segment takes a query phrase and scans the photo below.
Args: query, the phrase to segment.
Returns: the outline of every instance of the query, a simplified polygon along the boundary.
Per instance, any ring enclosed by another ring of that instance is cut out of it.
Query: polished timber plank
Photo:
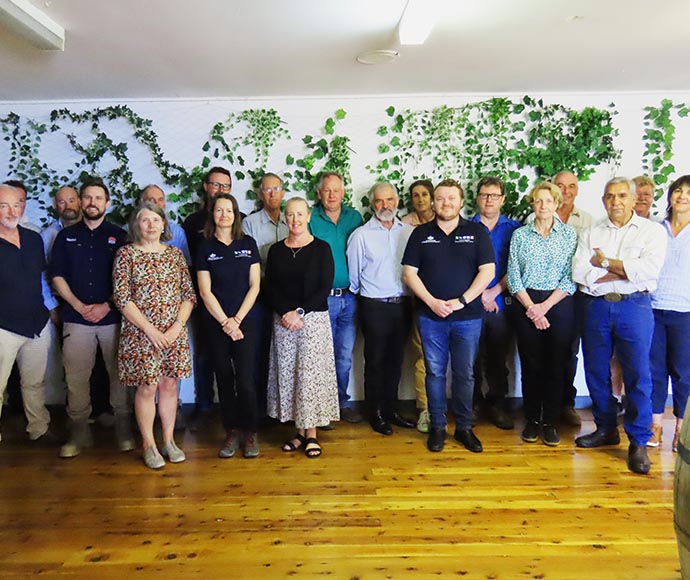
[[[675,457],[669,448],[673,425],[668,419],[662,449],[649,451],[654,465],[648,477],[630,474],[625,465],[627,445],[597,450],[577,450],[572,443],[576,430],[563,430],[560,448],[521,443],[518,429],[506,432],[482,423],[475,430],[486,448],[483,454],[469,454],[450,435],[443,453],[427,453],[421,433],[399,429],[390,438],[373,433],[367,425],[336,424],[336,430],[319,434],[325,453],[319,461],[281,452],[278,445],[292,433],[289,427],[276,425],[261,434],[261,457],[252,460],[215,458],[221,434],[216,421],[198,433],[187,432],[176,437],[189,460],[153,473],[142,465],[139,451],[123,454],[113,451],[112,432],[100,429],[95,448],[72,460],[58,460],[55,449],[30,448],[10,421],[3,420],[3,441],[0,445],[0,578],[113,578],[359,578],[423,578],[596,580],[647,579],[672,580],[680,577],[673,523],[673,473]],[[582,432],[593,428],[588,414]]]

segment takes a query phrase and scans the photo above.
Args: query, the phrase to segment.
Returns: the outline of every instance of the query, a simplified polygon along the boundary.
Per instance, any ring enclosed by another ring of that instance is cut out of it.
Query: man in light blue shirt
[[[411,309],[410,298],[402,280],[402,257],[413,228],[397,219],[396,215],[399,199],[394,187],[388,183],[377,183],[370,190],[370,205],[374,210],[375,214],[370,221],[353,232],[347,244],[347,257],[351,293],[359,295],[361,328],[364,336],[364,377],[365,399],[372,430],[388,436],[393,433],[391,423],[404,428],[414,428],[416,423],[403,418],[397,413],[398,387],[400,381],[404,349],[411,325]]]
[[[327,172],[321,175],[317,187],[319,202],[313,209],[309,226],[311,232],[314,236],[327,242],[331,248],[334,260],[335,270],[333,285],[328,300],[329,314],[333,338],[340,413],[341,419],[353,423],[361,422],[362,417],[355,409],[348,393],[352,356],[356,335],[356,299],[349,289],[350,283],[347,264],[346,249],[347,242],[353,231],[363,223],[361,215],[354,209],[343,203],[345,190],[343,177],[335,172]]]

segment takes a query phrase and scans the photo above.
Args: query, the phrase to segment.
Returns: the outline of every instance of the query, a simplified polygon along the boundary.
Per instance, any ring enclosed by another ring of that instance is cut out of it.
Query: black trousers
[[[216,376],[222,422],[226,431],[233,429],[256,431],[258,424],[258,413],[255,380],[256,341],[257,337],[256,322],[252,319],[245,319],[240,326],[245,338],[236,342],[223,332],[222,327],[215,321],[207,321],[208,344]]]
[[[573,298],[569,295],[549,310],[546,316],[550,324],[548,330],[538,330],[525,314],[525,309],[518,300],[514,300],[511,309],[516,333],[522,373],[522,389],[525,418],[529,421],[535,421],[555,425],[560,415],[564,389],[564,376],[563,369],[570,355],[570,350],[575,330],[575,314]],[[527,292],[535,303],[541,303],[553,292],[528,289]]]
[[[409,298],[405,297],[401,303],[387,303],[368,298],[360,297],[360,321],[364,339],[364,384],[366,405],[371,415],[379,412],[385,415],[395,412],[398,398],[398,392],[405,346],[411,326],[411,306]]]
[[[474,368],[475,385],[474,394],[474,403],[476,404],[484,398],[489,405],[502,404],[505,400],[508,390],[508,371],[506,360],[510,350],[513,336],[512,322],[506,306],[502,312],[483,312],[482,329],[478,354]],[[488,385],[488,389],[485,398],[482,394],[483,376],[485,376]]]

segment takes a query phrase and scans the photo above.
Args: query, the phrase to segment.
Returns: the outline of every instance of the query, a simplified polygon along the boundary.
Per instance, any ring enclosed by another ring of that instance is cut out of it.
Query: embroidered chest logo
[[[440,241],[436,239],[435,239],[433,235],[429,235],[426,239],[421,242],[423,244],[427,244],[431,243],[432,244],[436,244],[440,243]]]
[[[242,250],[235,250],[234,253],[235,258],[251,258],[253,252],[249,249],[244,249]]]
[[[219,256],[214,253],[212,253],[207,257],[207,261],[212,262],[210,261],[215,261],[222,260],[223,258],[223,256]]]
[[[463,243],[473,243],[475,239],[475,235],[456,235],[454,241],[454,243],[458,244]]]
[[[109,245],[115,245],[117,241],[115,237],[113,236],[109,236],[107,242]]]

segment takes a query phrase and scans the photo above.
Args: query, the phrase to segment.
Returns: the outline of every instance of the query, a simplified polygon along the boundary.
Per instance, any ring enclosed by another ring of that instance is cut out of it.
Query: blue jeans
[[[355,296],[348,291],[341,296],[328,296],[328,310],[332,331],[339,404],[341,408],[354,406],[348,393],[348,389],[352,359],[352,355],[356,337],[356,317],[357,305]]]
[[[584,296],[584,325],[582,341],[586,381],[593,404],[593,414],[597,429],[612,430],[617,427],[617,402],[611,391],[610,360],[615,349],[622,367],[627,400],[623,426],[632,444],[641,446],[646,444],[651,436],[652,407],[651,402],[652,385],[650,367],[650,352],[654,323],[649,295],[639,295],[619,302],[608,302],[601,298]]]
[[[435,320],[419,315],[419,327],[426,365],[426,387],[431,428],[445,429],[446,423],[445,413],[447,409],[446,388],[446,374],[449,358],[451,363],[452,376],[451,391],[451,409],[455,417],[456,429],[470,429],[472,424],[472,405],[474,385],[474,364],[477,355],[482,327],[482,318],[459,321]]]
[[[671,376],[673,399],[673,412],[676,417],[683,418],[690,390],[690,358],[687,351],[687,342],[690,335],[690,312],[681,312],[653,309],[655,321],[654,332],[650,358],[653,387],[652,400],[652,412],[656,414],[663,414],[668,393],[668,380]]]

